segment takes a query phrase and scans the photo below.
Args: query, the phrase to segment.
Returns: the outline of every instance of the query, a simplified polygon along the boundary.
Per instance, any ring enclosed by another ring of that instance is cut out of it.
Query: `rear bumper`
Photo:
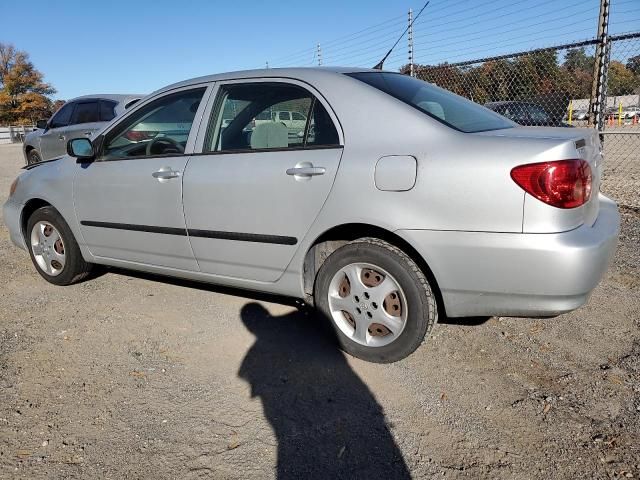
[[[548,234],[529,234],[412,230],[401,230],[396,232],[418,250],[430,267],[440,287],[447,315],[451,317],[472,316],[553,316],[576,309],[587,301],[589,294],[599,283],[611,262],[617,243],[620,219],[616,203],[600,194],[600,212],[593,226],[582,226],[568,232]]]

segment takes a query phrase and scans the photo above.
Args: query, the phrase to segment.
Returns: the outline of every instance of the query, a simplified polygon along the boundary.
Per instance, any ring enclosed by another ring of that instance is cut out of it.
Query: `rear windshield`
[[[511,121],[475,103],[436,86],[409,76],[398,73],[378,72],[360,72],[347,74],[400,100],[425,113],[439,121],[457,130],[468,133],[509,128],[516,126]]]

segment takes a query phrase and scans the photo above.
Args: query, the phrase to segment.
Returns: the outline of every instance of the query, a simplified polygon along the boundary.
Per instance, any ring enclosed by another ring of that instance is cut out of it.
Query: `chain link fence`
[[[522,125],[536,126],[589,127],[589,112],[593,105],[591,98],[593,79],[597,72],[595,65],[595,52],[598,39],[494,57],[434,66],[414,66],[416,76],[484,105]],[[605,154],[605,169],[602,190],[621,204],[634,208],[640,208],[640,33],[609,37],[607,41],[606,98],[601,114],[603,121],[600,128]]]

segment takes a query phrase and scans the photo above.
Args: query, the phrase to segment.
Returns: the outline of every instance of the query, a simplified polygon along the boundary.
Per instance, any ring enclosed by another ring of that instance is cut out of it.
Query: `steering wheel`
[[[184,153],[184,147],[175,140],[169,137],[155,137],[146,145],[146,156],[150,156],[154,154],[152,154],[152,150],[154,145],[162,143],[168,144],[170,146],[175,147],[180,154]]]

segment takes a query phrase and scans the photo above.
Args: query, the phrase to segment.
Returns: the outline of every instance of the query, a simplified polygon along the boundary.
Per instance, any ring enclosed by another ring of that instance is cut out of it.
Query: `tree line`
[[[414,66],[417,78],[436,84],[457,94],[471,99],[480,104],[503,100],[527,100],[546,97],[552,98],[560,96],[567,99],[588,99],[591,93],[594,65],[594,56],[588,55],[583,47],[568,50],[561,61],[556,50],[539,51],[509,59],[490,60],[482,63],[463,66],[456,66],[445,63],[437,66],[425,65]],[[617,59],[609,62],[607,95],[614,96],[640,94],[640,54],[628,59],[625,64]],[[408,72],[408,66],[404,66],[401,71]]]

